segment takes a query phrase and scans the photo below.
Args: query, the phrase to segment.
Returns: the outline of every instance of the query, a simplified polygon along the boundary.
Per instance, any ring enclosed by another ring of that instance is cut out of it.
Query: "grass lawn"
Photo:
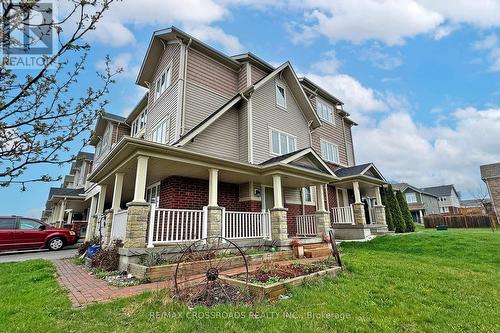
[[[81,310],[73,310],[65,293],[59,287],[54,277],[55,270],[49,262],[39,261],[0,264],[0,332],[253,332],[372,332],[500,332],[500,230],[494,233],[488,229],[478,230],[450,230],[441,232],[426,230],[409,235],[380,237],[368,243],[343,243],[342,249],[349,272],[335,279],[327,279],[292,290],[290,299],[280,301],[274,304],[261,303],[253,307],[241,306],[222,306],[210,309],[195,308],[190,310],[171,301],[169,297],[160,292],[148,293],[110,303],[93,305]]]

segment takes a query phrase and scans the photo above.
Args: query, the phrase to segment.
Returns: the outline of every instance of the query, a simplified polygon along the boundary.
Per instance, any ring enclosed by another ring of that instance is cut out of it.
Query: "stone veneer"
[[[326,211],[322,212],[318,211],[316,214],[317,235],[319,237],[327,236],[329,231],[331,227],[330,214]]]
[[[124,243],[124,248],[146,248],[146,238],[147,234],[148,220],[149,212],[150,208],[148,203],[135,202],[131,202],[127,204],[128,210],[126,233]]]
[[[109,243],[111,235],[111,231],[112,227],[113,219],[114,214],[112,209],[110,209],[105,211],[106,220],[105,231],[104,235],[103,236],[103,242],[104,246],[107,246]]]
[[[222,208],[220,207],[207,207],[207,237],[219,237],[221,236],[222,220]]]
[[[381,205],[374,206],[375,223],[378,224],[386,224],[386,217],[385,210],[385,206]]]
[[[359,225],[366,224],[365,211],[364,204],[362,203],[354,203],[353,205],[353,209],[355,224],[361,224]]]
[[[492,200],[496,215],[498,220],[500,221],[500,177],[496,177],[498,178],[491,178],[487,179],[487,185],[488,185],[491,196],[491,200]]]
[[[275,208],[270,210],[271,220],[271,236],[273,241],[280,241],[288,239],[287,224],[287,208]]]

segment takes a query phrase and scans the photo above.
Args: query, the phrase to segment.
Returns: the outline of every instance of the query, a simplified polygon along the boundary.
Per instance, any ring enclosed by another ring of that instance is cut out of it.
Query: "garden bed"
[[[266,299],[275,300],[281,295],[286,293],[287,289],[291,287],[300,285],[307,281],[313,280],[326,275],[331,276],[335,276],[341,271],[340,267],[336,266],[334,261],[328,259],[312,263],[304,264],[297,262],[285,265],[264,265],[256,270],[249,272],[248,277],[248,284],[245,280],[245,277],[238,274],[226,276],[220,276],[220,279],[230,285],[237,287],[248,288],[249,293],[259,300]]]
[[[174,277],[177,266],[176,263],[154,266],[151,267],[139,264],[131,263],[128,267],[128,272],[135,276],[137,278],[147,280],[153,282],[166,280]],[[250,265],[262,264],[268,262],[290,259],[288,258],[292,257],[292,251],[280,251],[278,252],[271,252],[246,256],[247,264]],[[191,262],[185,262],[181,263],[184,270],[188,270],[194,274],[201,274],[206,272],[205,265],[202,264],[207,261],[193,261]],[[219,259],[219,262],[228,262],[222,264],[226,269],[230,269],[238,267],[244,266],[244,262],[242,256],[234,256],[236,257],[231,257]]]

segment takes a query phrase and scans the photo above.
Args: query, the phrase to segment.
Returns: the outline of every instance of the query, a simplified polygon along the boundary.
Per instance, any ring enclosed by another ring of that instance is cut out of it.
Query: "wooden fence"
[[[445,225],[451,228],[489,228],[496,224],[496,220],[488,215],[430,215],[424,217],[424,224],[425,228],[434,228],[440,225]]]

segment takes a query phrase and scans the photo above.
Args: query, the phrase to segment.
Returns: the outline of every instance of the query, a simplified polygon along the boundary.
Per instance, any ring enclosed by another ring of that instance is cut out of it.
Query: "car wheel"
[[[58,237],[55,237],[49,240],[48,246],[49,250],[54,251],[56,251],[62,249],[64,245],[64,242],[62,238]]]

